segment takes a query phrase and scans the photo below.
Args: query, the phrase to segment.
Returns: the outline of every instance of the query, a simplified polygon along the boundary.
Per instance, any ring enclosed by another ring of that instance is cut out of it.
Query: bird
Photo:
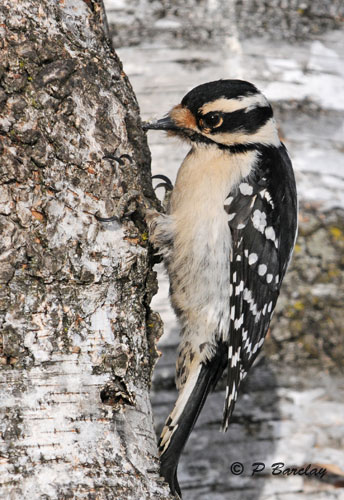
[[[263,94],[250,82],[232,79],[222,79],[199,85],[191,90],[161,119],[143,123],[143,130],[162,130],[189,143],[191,147],[179,168],[166,213],[151,210],[146,213],[151,242],[163,259],[170,280],[170,300],[179,322],[181,335],[176,365],[177,400],[164,425],[159,442],[160,472],[177,499],[182,496],[177,476],[179,458],[209,393],[227,369],[225,398],[221,430],[227,430],[235,405],[240,386],[262,347],[279,294],[280,288],[292,255],[297,233],[298,200],[292,164],[285,146],[280,140],[271,105]]]

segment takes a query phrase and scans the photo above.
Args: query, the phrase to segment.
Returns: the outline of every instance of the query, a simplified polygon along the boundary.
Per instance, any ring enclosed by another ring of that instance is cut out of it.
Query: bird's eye
[[[223,122],[223,117],[218,113],[210,112],[212,113],[208,113],[202,117],[199,121],[200,126],[203,128],[207,129],[211,129],[219,127]]]

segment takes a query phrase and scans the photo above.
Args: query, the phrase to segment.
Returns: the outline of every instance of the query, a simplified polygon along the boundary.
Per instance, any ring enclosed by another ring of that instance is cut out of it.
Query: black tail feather
[[[161,474],[169,484],[172,494],[181,496],[181,491],[178,483],[177,474],[177,470],[180,456],[191,432],[203,407],[209,393],[215,386],[222,374],[227,362],[227,351],[228,347],[225,343],[221,343],[215,356],[208,362],[202,366],[194,388],[176,424],[176,429],[173,433],[167,448],[160,456],[161,466],[160,470]]]

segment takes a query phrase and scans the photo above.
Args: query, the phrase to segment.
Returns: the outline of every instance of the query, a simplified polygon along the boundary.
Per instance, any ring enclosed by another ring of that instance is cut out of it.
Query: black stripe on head
[[[187,94],[184,97],[181,104],[191,110],[195,115],[200,107],[206,103],[214,101],[221,98],[232,99],[252,95],[259,94],[259,92],[255,86],[248,82],[240,80],[220,80],[216,81],[210,82],[198,86],[193,89]]]
[[[211,130],[211,134],[212,134],[241,131],[248,134],[252,134],[258,131],[261,127],[265,125],[269,119],[273,116],[273,112],[271,106],[262,107],[259,106],[248,111],[243,110],[239,110],[229,113],[225,113],[221,114],[223,121],[220,126]],[[207,115],[204,115],[205,122]]]
[[[184,130],[184,135],[190,139],[193,143],[214,146],[222,150],[229,151],[235,154],[242,153],[249,151],[259,151],[261,146],[259,143],[239,144],[235,144],[231,145],[219,143],[201,134],[196,132],[190,133],[186,130]]]

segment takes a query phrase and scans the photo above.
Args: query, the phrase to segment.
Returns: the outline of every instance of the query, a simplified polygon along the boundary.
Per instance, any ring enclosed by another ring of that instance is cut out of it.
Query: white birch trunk
[[[151,188],[148,150],[140,128],[138,107],[129,83],[106,38],[102,0],[0,0],[0,382],[0,499],[57,499],[67,498],[122,499],[169,498],[168,489],[161,484],[149,396],[150,377],[156,355],[154,337],[160,330],[159,318],[150,311],[149,304],[156,285],[151,266],[142,206],[154,198]],[[120,222],[99,223],[93,215],[112,216],[122,205],[121,197],[134,190],[141,194],[130,202],[125,215]],[[126,156],[120,162],[102,159],[107,152]]]

